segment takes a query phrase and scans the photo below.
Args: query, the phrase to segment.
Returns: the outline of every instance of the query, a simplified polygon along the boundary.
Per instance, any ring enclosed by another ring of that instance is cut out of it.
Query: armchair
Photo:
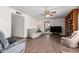
[[[67,37],[61,37],[61,43],[69,47],[74,48],[78,47],[79,39],[79,31],[75,31],[71,36]]]

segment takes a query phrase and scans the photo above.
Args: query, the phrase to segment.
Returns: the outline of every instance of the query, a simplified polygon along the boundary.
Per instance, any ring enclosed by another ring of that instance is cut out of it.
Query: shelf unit
[[[78,11],[79,9],[75,9],[71,11],[65,18],[65,36],[67,36],[67,37],[71,35],[73,32],[78,30]]]

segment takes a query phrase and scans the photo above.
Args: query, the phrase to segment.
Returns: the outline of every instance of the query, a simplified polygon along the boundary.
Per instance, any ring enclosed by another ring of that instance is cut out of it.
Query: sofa
[[[27,40],[23,39],[17,41],[15,38],[16,41],[12,42],[9,42],[14,40],[8,40],[7,37],[6,39],[4,34],[1,30],[0,32],[0,53],[23,53],[25,50],[25,45],[26,41]]]
[[[78,47],[79,41],[79,31],[74,31],[76,32],[72,33],[72,35],[68,37],[61,37],[61,42],[62,44],[67,46],[71,48],[75,48]]]
[[[42,35],[42,31],[37,29],[29,29],[28,32],[28,37],[31,38],[36,38]]]

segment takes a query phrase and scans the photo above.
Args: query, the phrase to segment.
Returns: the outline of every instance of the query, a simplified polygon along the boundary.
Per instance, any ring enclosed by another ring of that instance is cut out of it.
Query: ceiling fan
[[[44,16],[48,18],[53,16],[56,12],[57,11],[51,11],[47,9],[48,10],[44,10],[43,15],[44,13]]]

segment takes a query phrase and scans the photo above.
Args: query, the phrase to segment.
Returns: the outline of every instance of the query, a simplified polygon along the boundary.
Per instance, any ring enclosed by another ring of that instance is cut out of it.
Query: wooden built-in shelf
[[[78,30],[78,15],[79,9],[75,9],[71,11],[65,18],[65,36],[70,36],[73,32]]]

